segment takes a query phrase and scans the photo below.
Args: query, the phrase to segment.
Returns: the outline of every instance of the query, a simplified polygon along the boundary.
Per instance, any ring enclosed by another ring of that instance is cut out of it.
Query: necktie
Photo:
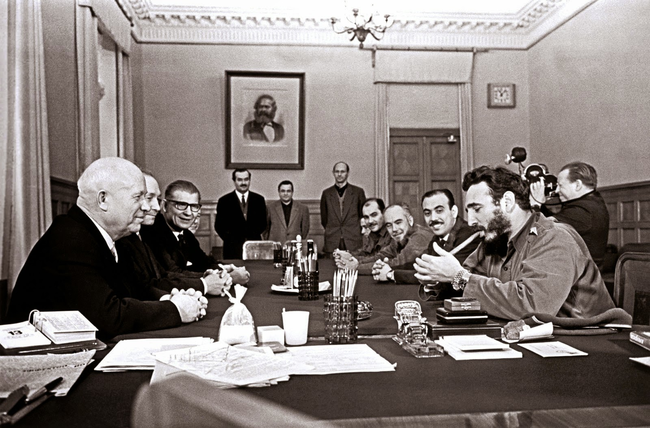
[[[118,261],[118,256],[116,248],[114,242],[112,246],[110,249],[110,250],[114,257],[116,264]]]
[[[242,205],[245,206],[246,204],[245,195],[242,195],[242,199],[241,202],[242,200]]]
[[[445,238],[439,238],[438,241],[439,241],[438,244],[441,248],[445,249],[445,248],[447,241]]]

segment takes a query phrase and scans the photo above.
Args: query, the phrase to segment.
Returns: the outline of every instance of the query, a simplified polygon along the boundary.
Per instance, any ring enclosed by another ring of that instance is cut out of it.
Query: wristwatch
[[[452,282],[452,286],[454,290],[464,290],[464,289],[468,282],[471,275],[469,271],[465,269],[461,269],[456,273]]]

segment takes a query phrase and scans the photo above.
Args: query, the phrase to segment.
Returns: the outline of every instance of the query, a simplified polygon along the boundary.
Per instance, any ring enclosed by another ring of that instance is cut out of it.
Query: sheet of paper
[[[544,323],[531,328],[527,328],[521,331],[519,334],[520,335],[518,340],[502,339],[508,343],[516,343],[521,341],[534,340],[546,338],[551,338],[553,333],[553,324],[549,322],[550,323]]]
[[[117,343],[114,347],[95,368],[96,371],[113,372],[128,370],[153,370],[155,366],[155,359],[152,354],[160,352],[193,347],[210,343],[214,340],[210,338],[198,337],[190,337],[186,338],[137,339],[131,340],[123,340]]]
[[[95,350],[75,353],[19,356],[0,356],[0,397],[6,397],[14,390],[24,385],[28,386],[32,392],[58,377],[63,377],[63,381],[54,391],[56,396],[65,396],[76,381],[95,353]]]
[[[551,342],[543,342],[523,344],[518,345],[545,358],[550,357],[564,357],[583,356],[587,356],[588,354],[584,352],[558,341]]]
[[[650,367],[650,356],[648,357],[630,357],[630,360],[647,366]]]
[[[456,360],[460,361],[467,360],[479,360],[502,359],[511,359],[522,358],[522,353],[511,348],[506,344],[507,348],[503,349],[479,351],[474,351],[464,352],[445,339],[441,339],[433,341],[443,347],[445,351],[450,356]],[[447,336],[448,338],[452,336]]]
[[[464,352],[473,351],[500,350],[509,349],[509,345],[503,343],[485,335],[451,335],[449,336],[443,336],[442,339],[447,343]]]
[[[290,361],[278,358],[274,355],[268,355],[237,348],[221,342],[214,343],[181,350],[167,351],[154,354],[156,360],[168,365],[188,372],[204,379],[240,386],[266,382],[272,379],[280,378],[290,375],[296,370],[295,365]]]
[[[311,375],[320,375],[342,373],[375,372],[386,372],[395,370],[395,366],[378,354],[366,344],[347,344],[343,345],[328,345],[293,347],[288,349],[288,355],[276,354],[280,357],[290,359],[297,365],[294,374]],[[301,365],[305,370],[298,370]]]
[[[161,362],[157,360],[150,382],[152,384],[159,382],[168,377],[176,375],[180,373],[188,373],[180,369]],[[280,382],[289,380],[290,376],[283,376],[282,378],[270,379],[266,381],[247,385],[245,387],[264,387],[278,384]],[[236,385],[215,381],[210,381],[215,388],[224,389],[236,388]]]

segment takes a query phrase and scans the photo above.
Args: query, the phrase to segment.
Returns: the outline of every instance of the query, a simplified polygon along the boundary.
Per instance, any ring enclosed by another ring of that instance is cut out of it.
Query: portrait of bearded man
[[[249,121],[244,125],[243,132],[244,139],[255,141],[272,142],[280,142],[284,137],[284,126],[274,121],[277,109],[276,103],[273,97],[267,94],[263,94],[257,98],[254,108],[254,120]]]

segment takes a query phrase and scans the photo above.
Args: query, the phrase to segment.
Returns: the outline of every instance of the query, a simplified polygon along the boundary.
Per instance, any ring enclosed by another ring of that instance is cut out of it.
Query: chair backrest
[[[650,253],[644,252],[625,252],[618,259],[615,272],[614,295],[614,300],[617,306],[622,308],[632,315],[634,324],[650,325]]]
[[[243,245],[243,251],[242,256],[243,260],[273,260],[274,256],[273,251],[274,251],[274,247],[281,248],[280,243],[275,241],[246,241]]]
[[[326,421],[317,421],[315,418],[250,393],[242,389],[221,389],[212,382],[184,373],[169,376],[157,383],[142,386],[134,401],[131,414],[131,426],[135,428],[166,428],[189,427],[195,428],[210,427],[316,427],[322,428],[335,426]]]

